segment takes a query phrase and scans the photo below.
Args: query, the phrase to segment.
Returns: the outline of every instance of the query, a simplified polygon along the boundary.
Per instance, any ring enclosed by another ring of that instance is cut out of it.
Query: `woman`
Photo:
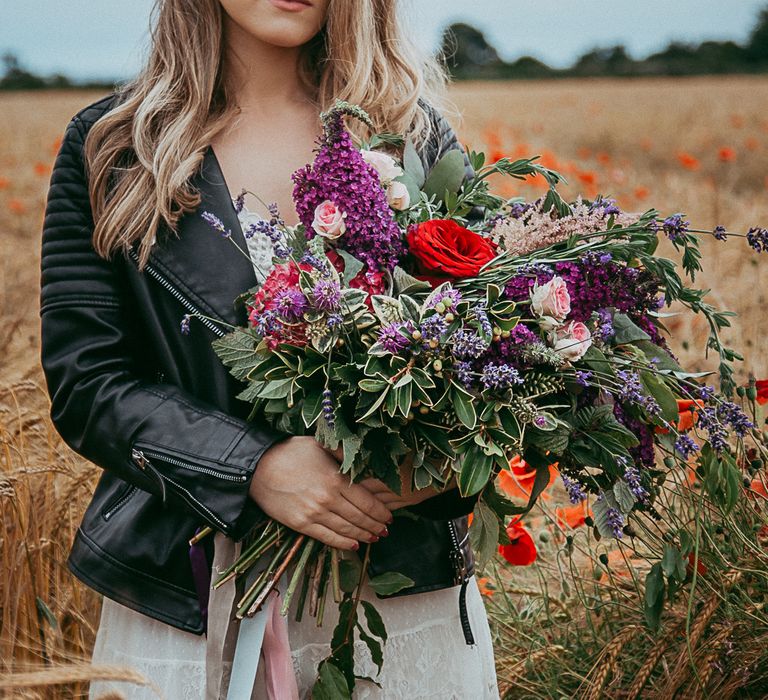
[[[206,620],[209,585],[190,556],[188,540],[206,524],[229,541],[239,542],[264,512],[298,531],[343,550],[356,550],[361,542],[372,544],[370,572],[400,571],[416,583],[395,597],[373,601],[384,617],[389,635],[380,685],[358,682],[358,697],[497,697],[490,635],[476,583],[466,529],[471,502],[450,491],[437,495],[431,490],[396,495],[375,479],[351,486],[338,473],[338,460],[311,437],[288,437],[258,422],[245,422],[249,407],[234,397],[240,390],[209,345],[229,323],[244,323],[243,312],[231,300],[255,284],[267,264],[253,248],[250,262],[209,232],[199,213],[214,210],[245,246],[231,194],[245,187],[278,205],[287,224],[295,224],[290,174],[311,159],[321,110],[340,97],[367,109],[379,131],[411,132],[427,169],[449,148],[461,148],[444,118],[432,108],[442,77],[432,62],[418,59],[402,36],[395,4],[389,0],[160,0],[148,64],[138,78],[117,92],[79,111],[67,128],[51,180],[42,243],[42,359],[52,403],[51,418],[68,445],[104,469],[67,561],[74,574],[105,596],[93,663],[126,663],[142,673],[169,698],[202,698],[206,684]],[[311,618],[298,624],[289,616],[289,639],[299,691],[303,698],[312,686],[317,662],[327,651],[333,619],[317,631]],[[178,321],[192,311],[209,318],[182,336]],[[355,672],[377,676],[361,647]],[[201,540],[210,576],[214,537]],[[392,512],[406,505],[421,517],[393,517]],[[143,697],[140,687],[122,688],[130,698]],[[94,682],[92,698],[106,688]]]

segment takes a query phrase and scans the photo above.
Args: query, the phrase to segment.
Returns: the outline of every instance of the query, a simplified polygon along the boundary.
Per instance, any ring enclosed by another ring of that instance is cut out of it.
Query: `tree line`
[[[601,77],[679,76],[713,74],[756,73],[768,72],[768,7],[762,10],[746,44],[742,45],[732,41],[707,41],[697,44],[672,42],[666,48],[643,59],[632,59],[622,45],[594,49],[582,55],[568,68],[556,70],[533,56],[524,56],[512,61],[504,61],[480,30],[466,23],[451,24],[443,33],[439,54],[455,80],[512,79],[535,79],[565,77]]]
[[[444,30],[439,54],[455,80],[486,80],[535,79],[565,77],[601,77],[677,76],[713,74],[755,73],[768,73],[768,6],[761,12],[747,42],[743,45],[730,41],[707,41],[697,44],[672,42],[666,48],[643,59],[632,59],[622,45],[594,49],[580,56],[569,68],[555,69],[535,57],[524,56],[512,61],[503,60],[481,31],[466,23],[454,23]],[[6,53],[1,57],[3,72],[0,78],[0,90],[12,90],[86,88],[110,90],[116,85],[115,81],[76,81],[62,74],[42,76],[25,69],[14,54]]]

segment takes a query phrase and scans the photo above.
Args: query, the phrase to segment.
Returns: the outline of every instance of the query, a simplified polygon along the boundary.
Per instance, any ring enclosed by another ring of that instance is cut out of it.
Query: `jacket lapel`
[[[251,260],[247,256],[247,245],[225,179],[210,145],[206,150],[201,167],[191,181],[201,194],[201,202],[197,210],[183,215],[178,222],[178,237],[165,230],[150,254],[150,262],[159,268],[187,296],[206,313],[236,325],[245,325],[246,313],[242,306],[236,310],[233,303],[236,297],[257,285],[257,280]],[[214,230],[201,216],[206,211],[218,217],[231,235],[230,241]],[[244,251],[245,255],[236,248],[233,242]]]

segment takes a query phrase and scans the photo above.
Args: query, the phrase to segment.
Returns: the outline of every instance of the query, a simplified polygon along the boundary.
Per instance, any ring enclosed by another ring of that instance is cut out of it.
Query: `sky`
[[[623,43],[633,57],[641,58],[663,47],[673,39],[692,43],[710,39],[743,42],[748,36],[760,9],[768,5],[768,0],[403,0],[410,15],[412,31],[418,29],[418,39],[430,48],[437,48],[444,27],[453,21],[466,21],[481,30],[504,58],[532,55],[556,67],[567,67],[581,54],[595,47]],[[14,52],[27,69],[43,74],[60,72],[77,79],[123,79],[133,75],[141,63],[147,38],[151,0],[0,0],[0,53]]]

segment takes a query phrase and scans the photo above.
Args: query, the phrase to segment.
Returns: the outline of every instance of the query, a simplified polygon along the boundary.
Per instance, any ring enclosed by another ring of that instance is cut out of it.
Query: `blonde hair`
[[[92,125],[85,142],[85,156],[89,177],[89,194],[94,220],[93,245],[98,254],[106,258],[139,242],[139,267],[146,263],[157,227],[164,221],[173,232],[181,215],[198,207],[201,197],[189,182],[201,164],[207,147],[239,112],[224,75],[223,12],[219,0],[156,0],[149,57],[141,73],[118,91],[117,105]],[[441,109],[446,78],[441,66],[406,37],[395,0],[330,0],[326,22],[322,30],[301,49],[300,78],[313,95],[320,109],[325,109],[337,98],[362,106],[370,115],[376,131],[411,134],[418,145],[428,137],[431,122],[422,100]]]

